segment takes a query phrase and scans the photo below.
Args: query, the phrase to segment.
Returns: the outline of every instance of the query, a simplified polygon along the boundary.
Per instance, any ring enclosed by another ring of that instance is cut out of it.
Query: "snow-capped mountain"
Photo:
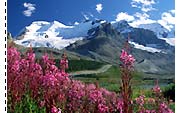
[[[127,34],[131,34],[137,32],[137,29],[140,34],[139,30],[140,32],[140,28],[143,29],[152,31],[156,37],[160,39],[165,41],[167,43],[172,46],[175,46],[175,33],[174,29],[170,29],[172,30],[170,31],[165,28],[160,24],[158,23],[146,24],[142,24],[140,25],[136,28],[135,28],[128,24],[128,22],[124,20],[122,20],[117,22],[115,21],[111,22],[114,28],[121,33],[125,35],[123,36],[127,36]],[[153,45],[153,48],[155,44],[156,46],[156,43],[154,43],[155,41],[152,40],[151,42],[151,44],[149,44],[145,45],[151,47],[151,45]],[[140,40],[139,39],[137,40],[131,40],[138,44],[142,46],[146,46],[139,43]],[[144,38],[140,41],[144,40],[148,40]],[[146,33],[148,32],[150,31],[146,31]],[[147,38],[149,39],[148,36]],[[137,34],[136,36],[138,36]],[[155,39],[154,37],[153,39]],[[152,35],[151,36],[152,38]],[[153,44],[152,42],[153,41]]]
[[[175,38],[175,30],[174,29],[170,29],[172,30],[170,31],[162,26],[161,24],[157,23],[153,23],[149,24],[142,24],[137,27],[142,28],[150,30],[154,32],[159,39],[163,39],[164,40],[169,44],[173,46],[175,45],[175,40],[174,42]]]
[[[115,21],[111,22],[111,23],[115,29],[121,33],[128,33],[132,31],[133,31],[133,27],[130,26],[127,21],[123,20],[122,20],[118,22]]]
[[[153,23],[149,24],[142,24],[137,27],[147,29],[152,31],[156,34],[158,38],[167,38],[168,36],[169,31],[161,25],[158,23]]]
[[[54,22],[38,21],[33,22],[32,24],[26,27],[25,28],[16,39],[15,42],[15,43],[28,47],[31,45],[33,47],[49,47],[61,49],[73,43],[78,40],[82,40],[82,39],[87,37],[87,34],[88,30],[98,26],[102,23],[106,22],[101,20],[100,21],[96,20],[98,21],[89,21],[83,22],[77,25],[71,26],[67,26],[59,22],[55,21]]]
[[[71,26],[67,26],[57,21],[50,22],[42,21],[38,21],[32,22],[32,24],[24,28],[18,37],[16,38],[15,43],[28,47],[31,45],[33,47],[48,47],[53,48],[62,49],[79,40],[81,40],[89,38],[94,37],[95,31],[94,29],[99,27],[101,24],[105,23],[109,24],[116,30],[120,33],[127,37],[128,34],[131,34],[131,41],[133,42],[132,45],[133,45],[137,44],[146,48],[142,50],[150,49],[145,47],[149,47],[153,49],[154,47],[156,52],[160,52],[160,50],[156,50],[156,49],[165,48],[169,46],[164,43],[168,43],[173,46],[174,46],[174,40],[170,38],[164,38],[160,36],[168,37],[169,31],[159,24],[155,23],[153,24],[146,24],[138,26],[141,28],[134,28],[129,25],[127,21],[122,20],[118,22],[112,22],[110,23],[103,20],[93,20],[95,21],[85,20],[87,21]],[[138,49],[142,49],[140,46]],[[109,29],[111,28],[107,28],[105,29]]]

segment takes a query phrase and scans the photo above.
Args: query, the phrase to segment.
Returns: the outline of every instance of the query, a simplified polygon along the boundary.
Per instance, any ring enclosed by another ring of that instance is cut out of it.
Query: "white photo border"
[[[175,22],[176,20],[175,25],[175,113],[177,113],[177,106],[176,108],[177,104],[177,99],[176,101],[177,95],[177,89],[176,85],[177,77],[176,78],[177,70],[177,65],[176,67],[177,61],[177,55],[176,57],[177,50],[177,46],[176,48],[177,44],[177,39],[176,41],[177,33],[177,18],[176,13],[177,15],[177,8],[176,10],[177,6],[177,1],[176,0],[174,1],[175,3]]]
[[[1,35],[0,40],[0,56],[1,60],[0,71],[0,113],[7,113],[7,0],[0,0],[0,37]]]
[[[0,0],[0,37],[1,35],[0,40],[0,57],[1,61],[0,68],[0,113],[7,113],[7,0]],[[177,60],[176,56],[177,50],[177,42],[176,40],[175,42],[175,97],[177,97],[177,91],[176,93],[177,89],[176,84],[177,79],[176,75],[177,71],[177,65],[176,67]],[[177,9],[177,1],[175,1],[175,14],[176,22],[174,22],[177,23],[177,15],[176,17],[177,12],[176,7]],[[175,23],[175,41],[176,39],[177,33],[177,25]],[[175,100],[175,109],[176,107],[175,112],[177,113],[177,107],[176,109],[177,103]]]

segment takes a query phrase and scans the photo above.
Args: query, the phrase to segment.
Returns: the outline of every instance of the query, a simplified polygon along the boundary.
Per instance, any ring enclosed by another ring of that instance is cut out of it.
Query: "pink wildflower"
[[[40,101],[40,102],[39,106],[42,107],[46,106],[45,105],[45,101]]]
[[[89,93],[89,98],[93,103],[97,103],[98,102],[99,103],[104,101],[104,99],[101,91],[97,90],[93,90],[95,91],[91,91],[90,95]]]
[[[134,57],[126,52],[125,50],[122,50],[122,52],[120,56],[120,59],[123,64],[123,66],[125,66],[129,68],[131,68],[133,65],[135,61]]]
[[[123,113],[123,109],[124,105],[123,99],[119,98],[116,103],[117,103],[116,106],[117,110],[121,111],[119,112],[122,113]]]
[[[100,104],[98,106],[99,113],[106,113],[108,111],[108,107],[106,105]]]
[[[168,107],[164,102],[162,102],[159,107],[159,112],[162,113],[172,113],[174,112],[170,109]]]
[[[51,113],[61,113],[61,109],[60,108],[56,108],[54,105],[51,109]]]
[[[153,92],[158,93],[162,92],[161,91],[160,87],[157,85],[154,87],[153,88]]]
[[[137,104],[140,104],[138,105],[143,106],[145,102],[144,98],[146,97],[143,95],[142,95],[140,96],[139,97],[135,99]]]
[[[158,84],[158,80],[157,79],[156,84],[153,88],[154,89],[152,89],[154,93],[158,94],[161,93],[161,90]]]

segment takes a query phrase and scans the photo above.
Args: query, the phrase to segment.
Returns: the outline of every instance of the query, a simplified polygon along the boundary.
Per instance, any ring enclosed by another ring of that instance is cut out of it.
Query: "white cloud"
[[[161,18],[162,19],[158,20],[158,24],[159,23],[165,27],[167,29],[171,31],[172,28],[174,28],[175,22],[176,21],[175,18],[175,10],[170,10],[167,12],[163,12],[161,16]]]
[[[26,8],[27,8],[24,12],[23,10],[23,14],[28,17],[29,17],[33,14],[31,13],[35,13],[34,12],[36,8],[35,9],[35,4],[27,3],[26,2],[22,5]]]
[[[144,12],[148,12],[154,10],[158,10],[156,9],[151,6],[142,6],[141,10]]]
[[[131,23],[128,24],[132,26],[134,27],[137,27],[141,24],[149,24],[157,22],[155,20],[147,19],[138,19],[140,20],[136,20]]]
[[[129,22],[129,21],[133,21],[134,19],[134,17],[130,15],[125,12],[119,12],[121,13],[117,14],[116,21],[125,20]]]
[[[131,4],[131,6],[136,8],[140,8],[142,7],[135,5],[137,4]]]
[[[155,1],[153,0],[132,0],[132,3],[130,4],[136,4],[137,2],[137,4],[150,5],[155,4]]]
[[[153,10],[157,10],[151,6],[154,4],[155,4],[157,3],[153,0],[132,0],[131,5],[133,7],[141,9],[141,11],[146,12],[152,11]]]
[[[149,18],[149,15],[145,13],[139,13],[137,12],[133,15],[136,17],[142,20],[142,19],[146,19]]]
[[[166,12],[162,13],[162,17],[161,15],[162,20],[164,20],[168,23],[171,24],[175,24],[175,16],[173,16],[171,12]]]
[[[171,12],[174,16],[175,14],[175,10],[171,10],[168,12]]]
[[[96,7],[97,12],[100,13],[101,13],[102,9],[103,9],[102,4],[97,4]]]
[[[135,19],[136,18],[133,22],[129,23],[131,26],[136,27],[137,27],[141,24],[147,24],[154,23],[157,21],[149,19],[150,16],[148,14],[144,13],[138,13],[138,12],[134,14]]]
[[[78,25],[80,23],[76,21],[74,24],[74,25]]]

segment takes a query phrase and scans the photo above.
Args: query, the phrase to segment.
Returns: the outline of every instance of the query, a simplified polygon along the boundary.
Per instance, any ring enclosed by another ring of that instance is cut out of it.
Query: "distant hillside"
[[[110,23],[105,23],[96,28],[92,29],[92,32],[94,32],[91,39],[87,39],[80,41],[76,41],[76,43],[72,44],[66,48],[67,50],[75,52],[82,55],[87,56],[99,61],[102,61],[115,64],[119,64],[119,57],[121,50],[124,46],[125,42],[125,38],[119,33],[121,32],[117,32],[114,27],[112,27]],[[131,53],[135,56],[136,60],[136,65],[135,65],[137,70],[142,71],[146,73],[163,74],[174,74],[174,54],[171,53],[167,54],[159,52],[155,52],[155,53],[144,51],[139,49],[133,48],[133,45],[129,45],[131,46]],[[141,34],[141,37],[145,36],[143,35],[145,34]],[[138,30],[137,28],[137,32],[142,30]]]

